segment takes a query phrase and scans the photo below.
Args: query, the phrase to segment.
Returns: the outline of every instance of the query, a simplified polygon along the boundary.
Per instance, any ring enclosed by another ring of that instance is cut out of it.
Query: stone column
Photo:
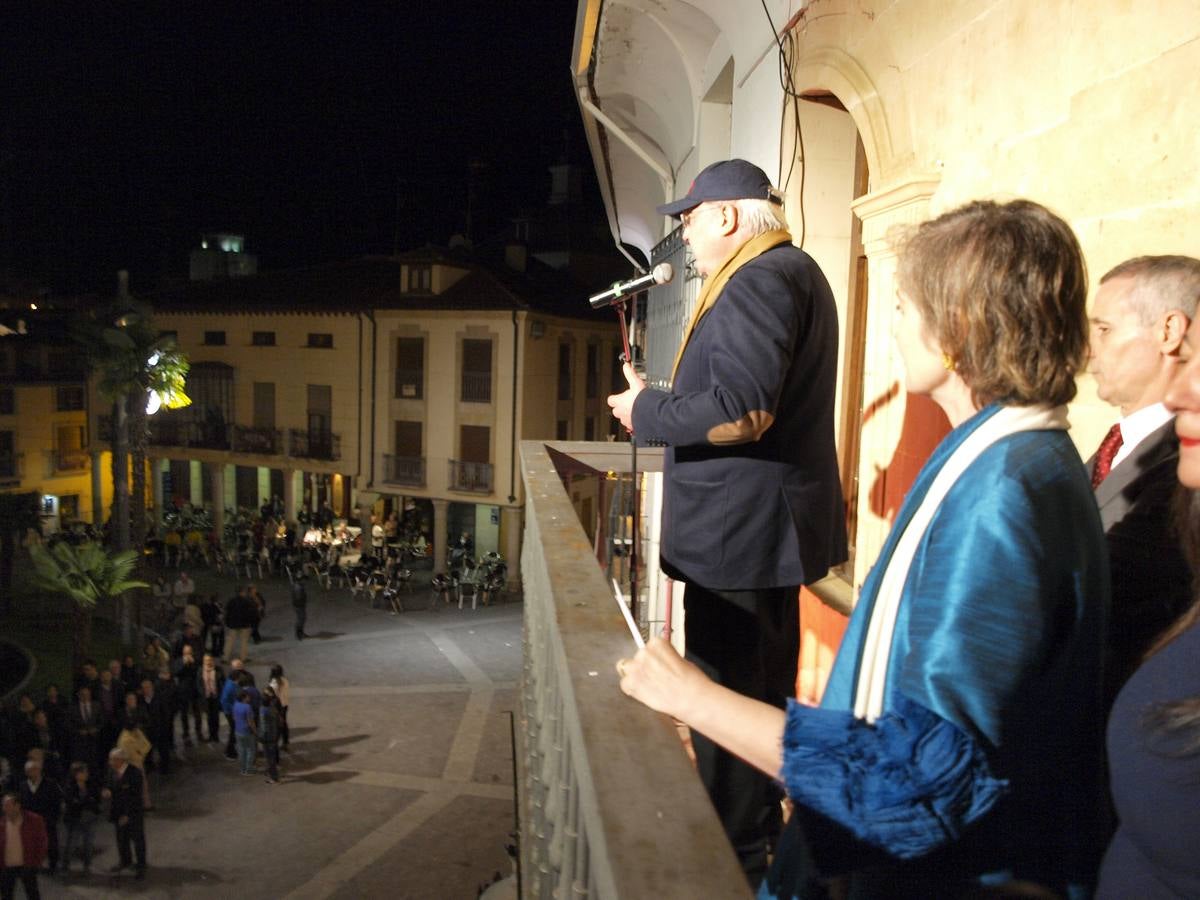
[[[225,490],[225,473],[223,465],[218,464],[210,466],[211,494],[213,498],[212,519],[214,531],[220,541],[223,537],[225,508],[224,504]]]
[[[444,499],[433,499],[434,521],[432,538],[434,545],[434,555],[433,570],[435,574],[445,572],[446,568],[448,533],[448,509],[449,501]]]
[[[286,468],[282,470],[283,478],[284,521],[289,524],[295,524],[297,520],[297,510],[295,470]]]
[[[103,452],[94,449],[91,454],[91,480],[92,502],[92,524],[97,527],[101,526],[104,521],[103,490]]]
[[[501,507],[501,531],[504,550],[503,554],[508,567],[508,579],[505,589],[511,592],[519,591],[521,586],[521,573],[520,560],[523,543],[523,507]]]

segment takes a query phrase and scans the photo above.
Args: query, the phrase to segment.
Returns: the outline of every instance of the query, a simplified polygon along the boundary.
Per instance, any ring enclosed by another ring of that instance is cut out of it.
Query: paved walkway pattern
[[[219,744],[206,744],[190,750],[168,780],[150,775],[155,811],[146,816],[149,870],[145,882],[106,873],[116,856],[111,824],[99,823],[93,874],[41,877],[43,897],[225,897],[309,900],[364,898],[475,898],[479,886],[512,870],[504,847],[515,827],[511,727],[520,669],[521,604],[510,602],[475,610],[428,606],[432,598],[427,588],[415,587],[406,613],[394,617],[336,588],[327,592],[309,583],[308,641],[296,642],[286,580],[266,579],[258,582],[269,605],[261,644],[253,648],[249,667],[262,686],[273,663],[282,664],[291,682],[292,753],[283,757],[281,785],[267,785],[263,774],[242,778]],[[235,581],[203,572],[195,576],[199,591],[232,596]]]

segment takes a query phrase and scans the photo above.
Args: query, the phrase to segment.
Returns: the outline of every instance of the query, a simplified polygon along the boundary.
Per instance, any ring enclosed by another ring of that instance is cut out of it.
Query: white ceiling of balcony
[[[653,209],[680,189],[674,182],[681,170],[693,172],[700,100],[732,57],[735,82],[762,59],[772,40],[760,0],[579,0],[573,67],[582,112],[615,239],[639,249],[648,261],[651,248],[664,234],[664,220]],[[782,28],[801,0],[767,0],[775,28]]]

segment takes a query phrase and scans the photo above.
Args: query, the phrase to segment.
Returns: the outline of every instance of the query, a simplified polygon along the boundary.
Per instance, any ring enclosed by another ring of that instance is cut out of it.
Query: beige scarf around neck
[[[792,239],[789,231],[785,229],[776,229],[758,235],[745,243],[721,265],[719,269],[707,278],[699,294],[693,313],[678,350],[672,368],[672,381],[673,381],[682,356],[690,338],[701,319],[715,304],[726,284],[739,268],[764,252],[782,243],[790,243]]]

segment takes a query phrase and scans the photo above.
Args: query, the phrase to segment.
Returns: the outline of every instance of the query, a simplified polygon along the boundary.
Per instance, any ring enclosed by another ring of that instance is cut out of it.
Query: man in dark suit
[[[1171,502],[1177,483],[1178,440],[1174,430],[1174,416],[1163,403],[1190,320],[1194,317],[1200,294],[1200,260],[1182,256],[1145,256],[1123,262],[1102,276],[1090,317],[1090,370],[1096,380],[1099,398],[1120,408],[1122,416],[1088,463],[1108,543],[1112,581],[1112,602],[1106,663],[1105,695],[1108,706],[1155,638],[1191,603],[1192,579],[1172,523]]]
[[[77,702],[72,706],[68,717],[70,734],[70,745],[71,761],[85,761],[91,768],[99,764],[100,745],[100,734],[105,722],[105,715],[100,703],[94,700],[88,687],[80,687]]]
[[[682,219],[684,239],[705,282],[676,360],[671,391],[648,389],[628,364],[624,370],[630,389],[607,399],[615,415],[640,443],[665,443],[662,566],[666,575],[684,582],[686,656],[725,687],[781,707],[794,695],[799,645],[798,587],[814,582],[847,557],[845,519],[834,442],[834,409],[838,332],[836,307],[828,284],[814,260],[792,244],[782,209],[782,198],[759,168],[741,159],[712,164],[698,175],[684,198],[658,208],[660,213]],[[774,826],[765,820],[774,804],[769,779],[698,734],[693,735],[699,771],[751,883],[756,884],[766,867],[767,841]]]
[[[168,672],[166,679],[159,678],[154,681],[148,678],[142,681],[142,694],[140,702],[145,713],[147,722],[147,735],[155,751],[160,774],[164,777],[170,775],[171,759],[174,748],[174,692]]]
[[[130,765],[124,751],[118,748],[111,751],[109,755],[110,772],[102,796],[111,799],[110,818],[114,825],[120,861],[111,870],[117,872],[132,865],[136,855],[136,879],[143,880],[146,867],[146,846],[144,828],[143,789],[143,775],[138,769]]]

